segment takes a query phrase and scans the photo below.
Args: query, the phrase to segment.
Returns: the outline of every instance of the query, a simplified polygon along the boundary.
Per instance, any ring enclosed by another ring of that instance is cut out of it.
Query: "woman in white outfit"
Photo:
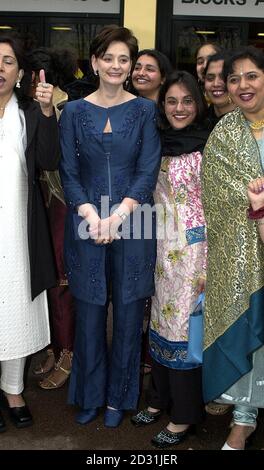
[[[29,99],[27,91],[31,81],[31,73],[27,66],[22,47],[17,39],[1,36],[0,41],[0,227],[0,274],[1,278],[0,289],[0,359],[1,369],[0,388],[4,392],[2,396],[9,410],[10,417],[17,427],[24,427],[32,424],[32,416],[22,396],[24,367],[27,356],[44,348],[50,341],[46,289],[56,284],[56,279],[48,229],[38,178],[40,168],[53,170],[57,167],[59,152],[56,118],[52,106],[52,86],[45,82],[45,72],[41,72],[41,83],[37,86],[36,101]],[[5,431],[5,421],[0,413],[0,431]]]

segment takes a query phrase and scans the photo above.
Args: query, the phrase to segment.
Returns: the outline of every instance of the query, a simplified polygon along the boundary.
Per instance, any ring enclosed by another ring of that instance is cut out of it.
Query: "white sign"
[[[173,15],[204,16],[211,16],[216,18],[220,16],[238,18],[238,17],[255,18],[264,18],[264,0],[173,0]]]
[[[50,13],[54,12],[63,13],[101,13],[120,14],[120,0],[1,0],[0,5],[0,11],[17,12],[45,12]]]

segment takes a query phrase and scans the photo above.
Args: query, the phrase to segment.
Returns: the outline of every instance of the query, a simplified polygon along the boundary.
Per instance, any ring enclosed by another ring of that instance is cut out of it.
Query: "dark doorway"
[[[173,0],[157,0],[156,48],[167,55],[171,60],[174,67],[188,70],[193,73],[195,69],[195,52],[199,45],[206,40],[212,40],[218,42],[223,46],[226,51],[244,45],[253,45],[264,50],[264,19],[252,18],[248,19],[244,18],[218,17],[180,16],[173,15]]]
[[[0,34],[10,33],[19,35],[23,40],[26,48],[30,49],[41,46],[54,46],[62,48],[73,49],[77,54],[79,62],[79,66],[83,73],[87,74],[88,70],[89,46],[92,39],[103,26],[109,24],[117,24],[122,25],[123,21],[123,7],[120,14],[67,14],[63,15],[54,13],[52,17],[45,13],[41,14],[33,14],[26,16],[20,13],[14,13],[10,14],[1,13],[0,20]],[[123,2],[121,2],[121,7],[123,6]]]
[[[242,21],[225,18],[216,20],[207,18],[199,19],[177,19],[173,18],[172,24],[171,43],[171,59],[174,65],[179,68],[187,70],[193,73],[195,70],[195,54],[198,47],[206,40],[212,40],[218,43],[227,51],[240,47],[242,45],[253,45],[264,49],[264,36],[258,36],[259,33],[264,32],[264,21]]]

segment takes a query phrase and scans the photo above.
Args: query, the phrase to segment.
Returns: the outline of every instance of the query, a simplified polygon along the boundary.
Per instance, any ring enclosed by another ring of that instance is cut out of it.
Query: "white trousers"
[[[24,369],[26,361],[26,357],[15,359],[10,360],[1,361],[1,372],[0,387],[5,393],[17,395],[21,394],[24,388],[23,377],[24,373]]]

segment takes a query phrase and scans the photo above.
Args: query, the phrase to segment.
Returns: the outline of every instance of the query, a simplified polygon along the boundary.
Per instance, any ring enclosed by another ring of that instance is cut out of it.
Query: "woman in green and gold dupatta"
[[[217,399],[221,402],[234,404],[232,429],[224,446],[223,450],[239,450],[245,448],[246,440],[256,427],[258,408],[264,406],[264,246],[260,239],[256,222],[247,217],[248,202],[247,195],[247,186],[250,181],[263,175],[264,163],[264,56],[262,51],[248,47],[235,52],[225,64],[224,73],[229,93],[237,108],[233,112],[226,115],[216,126],[211,134],[205,149],[202,170],[202,195],[208,233],[208,261],[205,312],[205,342],[203,375],[205,401]]]

